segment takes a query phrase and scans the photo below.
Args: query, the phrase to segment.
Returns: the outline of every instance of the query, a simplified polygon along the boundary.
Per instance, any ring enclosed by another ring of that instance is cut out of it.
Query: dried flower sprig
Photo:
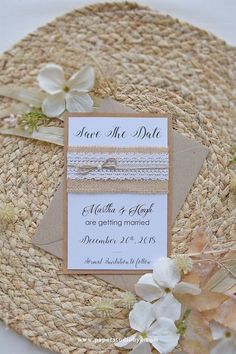
[[[15,213],[15,209],[8,203],[1,207],[0,208],[0,223],[4,225],[4,226],[12,222],[14,218]]]
[[[99,316],[106,318],[107,317],[112,317],[113,314],[115,309],[113,302],[109,299],[104,299],[95,303],[96,312],[97,312]]]
[[[176,262],[177,267],[179,271],[186,275],[187,274],[193,269],[193,262],[189,255],[185,254],[179,254],[174,257],[175,262]]]
[[[48,117],[42,112],[41,108],[31,108],[33,109],[29,112],[19,115],[17,122],[18,125],[25,130],[29,131],[31,134],[33,131],[37,131],[40,124],[44,124],[48,121]]]
[[[226,263],[230,260],[226,259],[224,261],[220,261],[216,259],[212,259],[208,258],[210,259],[203,259],[194,261],[197,262],[208,262],[215,263],[218,267],[223,269],[232,277],[236,280],[236,273],[234,273],[227,265],[223,264]]]
[[[136,301],[136,297],[135,296],[132,292],[128,291],[124,292],[121,296],[121,301],[120,301],[122,306],[127,309],[131,310]]]

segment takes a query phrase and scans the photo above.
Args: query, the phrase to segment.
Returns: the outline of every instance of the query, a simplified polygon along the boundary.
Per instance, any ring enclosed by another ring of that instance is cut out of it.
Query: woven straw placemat
[[[16,84],[28,87],[35,85],[37,72],[45,63],[54,62],[64,67],[69,76],[84,63],[94,64],[91,54],[98,59],[102,68],[117,78],[116,99],[138,111],[161,111],[173,113],[175,129],[209,147],[210,153],[175,224],[173,232],[173,247],[176,252],[185,252],[198,226],[206,228],[215,247],[230,246],[235,238],[235,209],[229,204],[229,188],[230,176],[228,162],[235,135],[236,99],[235,95],[236,71],[235,63],[236,49],[206,32],[167,16],[163,16],[148,8],[129,3],[95,5],[74,11],[37,30],[18,43],[0,58],[0,84]],[[129,334],[128,325],[128,311],[122,305],[122,291],[92,276],[79,276],[63,275],[61,271],[61,261],[47,253],[32,247],[31,240],[60,182],[63,171],[63,149],[52,144],[37,142],[21,138],[1,136],[1,147],[0,164],[1,168],[0,201],[12,203],[16,211],[13,224],[0,233],[0,317],[10,326],[36,344],[60,353],[119,353],[110,342],[96,343],[90,339],[97,338],[122,337]],[[108,298],[116,305],[110,317],[104,318],[98,315],[97,306],[102,298]],[[1,108],[8,106],[11,100],[1,99]]]

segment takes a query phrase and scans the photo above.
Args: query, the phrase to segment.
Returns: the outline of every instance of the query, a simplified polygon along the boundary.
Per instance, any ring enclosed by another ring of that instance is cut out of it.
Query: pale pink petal
[[[165,318],[161,318],[153,324],[148,332],[148,338],[150,342],[157,351],[162,354],[170,353],[177,346],[179,339],[179,334],[177,334],[177,329],[174,323],[171,319]]]
[[[196,285],[191,283],[184,282],[180,282],[174,287],[173,292],[177,294],[184,294],[199,295],[201,293],[201,289]]]
[[[173,289],[178,282],[180,281],[181,277],[179,270],[177,268],[176,264],[174,260],[167,257],[162,257],[157,260],[157,261],[154,266],[153,273],[154,280],[158,283],[159,286],[166,288]]]
[[[154,280],[153,278],[153,274],[151,273],[147,273],[142,276],[135,285],[135,290],[137,295],[141,297],[147,301],[152,301],[158,299],[164,295],[163,291]]]
[[[141,302],[136,303],[133,308],[129,315],[129,320],[131,328],[137,331],[142,333],[142,332],[146,331],[153,322],[155,319],[153,312],[153,305],[149,303],[144,301],[139,301]]]
[[[62,91],[64,87],[65,82],[63,69],[58,65],[54,64],[47,64],[40,70],[37,78],[40,88],[50,94],[56,94]]]
[[[89,95],[90,94],[85,93],[73,92],[68,92],[70,93],[66,94],[66,107],[69,112],[89,112],[93,111],[93,101]]]
[[[42,110],[44,114],[48,117],[57,117],[62,114],[65,110],[65,102],[64,93],[60,93],[58,94],[52,95],[48,95],[44,100],[42,106]]]
[[[161,317],[165,317],[171,319],[175,321],[179,319],[181,315],[181,306],[180,302],[176,300],[174,296],[171,294],[167,294],[167,295],[163,297],[153,304],[153,309],[157,319]]]
[[[79,92],[88,92],[93,88],[95,80],[95,72],[93,68],[91,67],[85,67],[76,73],[67,81],[67,85],[72,91],[75,90]]]

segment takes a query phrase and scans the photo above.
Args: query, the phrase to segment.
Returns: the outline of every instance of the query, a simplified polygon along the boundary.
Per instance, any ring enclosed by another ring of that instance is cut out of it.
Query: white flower
[[[185,282],[181,282],[181,273],[178,268],[175,261],[167,257],[163,257],[158,259],[158,260],[154,266],[153,273],[148,273],[142,276],[139,280],[135,286],[136,293],[141,297],[147,301],[151,302],[162,298],[168,295],[169,297],[170,304],[175,302],[179,304],[179,310],[173,313],[172,319],[176,320],[179,318],[180,314],[181,305],[174,297],[172,294],[187,294],[196,295],[200,294],[201,290],[199,287],[193,284]]]
[[[151,354],[151,350],[150,343],[159,353],[164,354],[171,352],[177,345],[179,338],[179,334],[177,333],[177,329],[172,319],[161,317],[157,318],[153,309],[153,305],[149,303],[144,301],[140,301],[134,305],[133,309],[129,315],[129,320],[131,328],[138,332],[129,337],[125,338],[116,344],[117,347],[122,347],[126,349],[133,349],[130,353],[135,354]],[[160,314],[163,315],[162,311],[160,309]]]
[[[218,344],[211,350],[210,354],[235,354],[236,352],[236,333],[221,325],[216,322],[211,322],[210,325],[211,330],[213,339],[218,341]]]
[[[93,101],[89,95],[88,92],[93,88],[95,79],[95,73],[93,67],[86,67],[73,75],[69,80],[65,80],[63,69],[59,65],[53,64],[48,64],[41,69],[37,77],[40,88],[48,93],[42,104],[42,110],[45,115],[49,117],[56,117],[62,114],[66,109],[70,112],[78,112],[91,111],[93,106]]]

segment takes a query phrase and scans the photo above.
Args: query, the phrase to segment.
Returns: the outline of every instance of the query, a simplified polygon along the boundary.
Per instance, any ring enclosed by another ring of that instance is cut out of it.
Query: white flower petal
[[[66,107],[69,112],[89,112],[93,111],[93,101],[89,95],[90,94],[85,93],[73,92],[68,92],[70,93],[66,94]]]
[[[154,266],[153,273],[154,280],[162,287],[167,288],[173,289],[178,282],[180,281],[181,277],[179,270],[177,269],[176,262],[173,260],[167,257],[162,257],[157,260],[157,261]]]
[[[157,299],[161,298],[164,294],[163,290],[159,287],[157,283],[154,281],[152,273],[147,273],[142,276],[135,285],[135,290],[137,295],[150,302]]]
[[[153,305],[149,303],[144,301],[140,301],[134,305],[133,310],[130,312],[129,316],[129,320],[131,328],[141,333],[148,329],[155,319],[153,312]]]
[[[171,319],[165,318],[161,318],[153,324],[148,332],[148,337],[154,348],[162,354],[171,352],[177,345],[178,344],[179,336],[177,333],[177,329],[174,323]]]
[[[210,354],[235,354],[236,352],[236,346],[233,340],[231,339],[226,339],[221,341],[211,350]]]
[[[173,292],[177,294],[184,294],[199,295],[201,293],[201,289],[196,285],[191,283],[184,282],[180,282],[174,287]]]
[[[58,94],[52,95],[48,95],[43,102],[42,106],[42,110],[45,115],[49,117],[56,117],[63,113],[65,110],[65,100],[64,93],[60,93]]]
[[[225,333],[227,330],[228,329],[224,326],[214,321],[210,322],[210,327],[212,335],[212,337],[214,340],[218,340],[224,338],[225,338]]]
[[[142,342],[140,343],[135,347],[134,348],[129,354],[152,354],[151,347],[150,349],[150,344],[147,342]]]
[[[54,94],[58,93],[62,91],[65,84],[64,74],[63,70],[59,65],[53,64],[47,64],[40,70],[37,78],[40,88],[50,94]]]
[[[117,347],[127,349],[131,349],[138,344],[138,334],[133,334],[135,335],[132,335],[121,340],[115,344]]]
[[[91,67],[85,67],[76,73],[67,81],[67,85],[71,90],[75,90],[79,92],[88,92],[93,88],[95,80],[95,72],[93,68]]]
[[[160,299],[155,303],[153,305],[153,309],[157,319],[161,317],[165,317],[171,319],[175,321],[179,319],[181,315],[181,306],[180,302],[176,300],[174,296],[171,294],[167,294],[167,295]]]

